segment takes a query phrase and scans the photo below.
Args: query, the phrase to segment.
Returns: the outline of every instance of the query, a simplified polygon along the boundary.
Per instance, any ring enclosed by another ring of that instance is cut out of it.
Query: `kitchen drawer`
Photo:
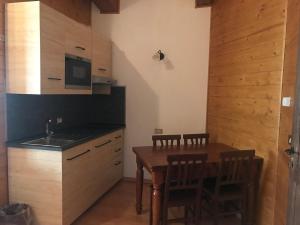
[[[110,187],[117,183],[121,178],[122,180],[123,174],[123,161],[122,156],[117,156],[112,162],[109,170],[107,179],[107,183]]]
[[[113,141],[110,135],[106,135],[106,136],[98,138],[92,141],[91,142],[92,147],[93,145],[93,149],[99,149],[111,146],[111,145]]]
[[[112,158],[114,158],[118,156],[123,155],[123,144],[121,143],[117,143],[111,146]]]
[[[117,130],[119,131],[116,131],[111,134],[110,135],[110,139],[112,140],[113,144],[122,143],[123,143],[123,131],[121,130]]]
[[[122,179],[123,175],[123,161],[121,156],[118,157],[111,161],[107,168],[106,168],[101,181],[100,188],[104,192],[108,191],[108,190],[120,180]]]

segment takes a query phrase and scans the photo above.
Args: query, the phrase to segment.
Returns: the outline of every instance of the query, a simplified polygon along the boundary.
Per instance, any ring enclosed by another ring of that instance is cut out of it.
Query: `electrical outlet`
[[[285,107],[291,107],[292,102],[292,98],[290,97],[283,97],[282,100],[282,106]]]
[[[154,130],[154,134],[163,134],[163,129],[155,128]]]
[[[57,117],[57,124],[59,124],[63,123],[63,118],[61,117]]]

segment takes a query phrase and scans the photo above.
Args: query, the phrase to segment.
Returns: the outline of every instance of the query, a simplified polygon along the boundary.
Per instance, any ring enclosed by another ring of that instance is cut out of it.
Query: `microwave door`
[[[91,65],[90,61],[86,59],[70,57],[71,56],[67,57],[66,57],[65,86],[70,89],[91,89]]]

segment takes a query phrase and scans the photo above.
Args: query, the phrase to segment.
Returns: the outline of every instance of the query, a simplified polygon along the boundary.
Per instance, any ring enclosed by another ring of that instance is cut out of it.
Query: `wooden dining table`
[[[208,153],[208,170],[207,177],[212,177],[217,175],[217,170],[220,159],[220,153],[223,152],[235,150],[240,150],[227,145],[219,143],[213,143],[203,146],[183,146],[177,147],[177,146],[165,148],[149,146],[133,147],[133,151],[136,156],[137,169],[136,176],[136,210],[137,214],[142,214],[142,200],[144,176],[144,168],[150,173],[153,187],[152,200],[152,219],[153,225],[158,225],[160,224],[162,201],[162,189],[165,178],[167,166],[167,156],[173,154],[183,154]],[[250,183],[248,190],[248,204],[246,216],[246,225],[255,225],[255,220],[256,202],[257,202],[260,178],[263,162],[263,158],[256,156],[254,162],[252,175],[249,179]]]

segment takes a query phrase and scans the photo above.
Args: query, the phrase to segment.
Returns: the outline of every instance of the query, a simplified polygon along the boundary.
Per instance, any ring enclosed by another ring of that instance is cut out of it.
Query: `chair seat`
[[[218,198],[222,201],[235,200],[243,198],[244,194],[242,185],[238,184],[227,184],[229,185],[224,185],[220,186],[220,188]],[[204,191],[205,193],[210,195],[211,197],[215,195],[216,183],[216,179],[214,178],[204,180]]]
[[[195,203],[197,193],[196,190],[173,190],[175,191],[170,191],[169,195],[168,206],[171,207],[179,206],[184,205],[191,205]]]

